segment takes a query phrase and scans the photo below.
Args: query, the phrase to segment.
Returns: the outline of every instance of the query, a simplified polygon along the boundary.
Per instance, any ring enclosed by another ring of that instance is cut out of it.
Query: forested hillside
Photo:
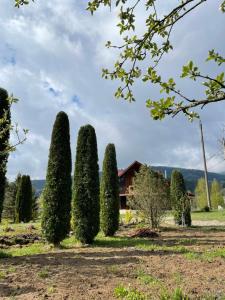
[[[153,170],[158,170],[164,174],[166,170],[167,176],[169,178],[170,178],[172,171],[172,170],[177,169],[181,172],[184,178],[187,189],[191,191],[194,191],[198,179],[202,177],[204,177],[204,172],[201,170],[189,169],[172,167],[162,166],[152,166]],[[225,174],[222,174],[210,172],[208,174],[210,183],[213,179],[219,180],[218,181],[223,185],[225,185]],[[42,190],[44,186],[45,182],[45,180],[33,180],[32,183],[38,193],[40,193]]]
[[[171,175],[173,169],[175,169],[179,170],[182,174],[184,178],[187,189],[193,192],[196,186],[198,178],[204,177],[204,171],[200,170],[192,169],[178,168],[174,167],[156,166],[151,167],[164,173],[166,170],[167,176],[169,179]],[[208,177],[210,182],[214,179],[215,179],[221,183],[223,186],[225,183],[225,174],[214,173],[212,172],[208,172]]]

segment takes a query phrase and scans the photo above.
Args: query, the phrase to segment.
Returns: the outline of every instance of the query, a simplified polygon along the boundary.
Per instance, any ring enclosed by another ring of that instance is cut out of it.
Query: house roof
[[[139,163],[141,162],[135,161],[133,163],[129,165],[126,169],[122,169],[118,170],[118,177],[120,177],[124,175],[127,171],[136,165],[140,166],[139,167],[143,164]]]

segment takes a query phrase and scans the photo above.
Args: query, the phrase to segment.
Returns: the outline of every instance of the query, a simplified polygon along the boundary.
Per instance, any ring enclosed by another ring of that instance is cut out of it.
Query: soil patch
[[[42,240],[40,236],[37,234],[18,234],[20,235],[8,236],[1,236],[0,239],[0,248],[7,248],[11,246],[18,245],[29,245],[27,244],[38,242]]]
[[[0,299],[15,299],[22,300],[43,299],[60,300],[64,299],[75,300],[87,300],[91,299],[102,300],[111,300],[116,299],[114,293],[115,288],[122,285],[127,288],[135,288],[146,295],[146,299],[158,300],[163,292],[172,292],[175,287],[179,287],[192,299],[224,299],[225,291],[224,281],[225,277],[225,260],[222,255],[211,259],[196,259],[195,256],[212,251],[225,251],[225,232],[219,229],[207,228],[184,229],[168,228],[160,231],[160,236],[155,239],[141,238],[130,238],[130,234],[134,233],[134,229],[118,232],[116,239],[97,240],[95,245],[88,247],[75,247],[53,251],[43,254],[2,259],[0,261]],[[141,247],[148,244],[153,248]],[[188,258],[187,253],[194,254]]]

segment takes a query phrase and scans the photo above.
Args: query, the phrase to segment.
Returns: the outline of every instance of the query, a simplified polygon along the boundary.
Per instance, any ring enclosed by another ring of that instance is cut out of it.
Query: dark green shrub
[[[15,182],[11,182],[6,184],[5,193],[4,203],[3,208],[2,217],[13,222],[15,222],[15,206],[17,190],[17,187]]]
[[[0,251],[0,259],[9,258],[12,256],[12,255],[1,250]]]
[[[209,206],[205,206],[202,210],[204,212],[210,212],[210,210]]]
[[[10,132],[11,119],[10,108],[10,104],[8,100],[8,94],[6,90],[1,88],[0,89],[0,121],[1,119],[0,128],[0,223],[1,221],[2,213],[3,209],[4,195],[5,195],[6,173],[7,169],[6,169],[8,158],[8,151]]]
[[[69,122],[67,114],[64,112],[58,112],[54,125],[51,138],[51,143],[49,153],[48,167],[47,169],[46,184],[43,193],[43,203],[42,226],[43,234],[47,241],[54,244],[56,246],[66,237],[70,230],[71,195],[71,154],[70,141]]]
[[[32,218],[32,187],[31,183],[30,176],[23,175],[20,180],[18,186],[18,188],[16,196],[16,202],[15,206],[16,210],[15,214],[16,216],[16,222],[29,222]]]
[[[73,224],[76,238],[83,243],[92,243],[99,230],[99,212],[100,208],[99,197],[99,172],[98,159],[96,135],[94,129],[91,125],[87,125],[80,128],[78,136],[76,153],[76,157],[73,190]]]
[[[180,171],[174,170],[173,171],[171,175],[170,194],[172,206],[174,211],[174,219],[176,224],[181,225],[183,224],[181,223],[185,223],[186,226],[191,226],[191,209],[189,200],[186,194],[186,189],[184,181],[183,176]]]
[[[118,229],[119,225],[119,190],[118,173],[117,166],[116,153],[114,144],[108,144],[105,151],[105,157],[104,157],[102,173],[100,191],[100,198],[101,210],[100,217],[101,229],[106,236],[113,236]]]

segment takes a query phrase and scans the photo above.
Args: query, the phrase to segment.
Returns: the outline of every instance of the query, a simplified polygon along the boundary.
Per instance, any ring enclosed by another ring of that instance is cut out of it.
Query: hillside
[[[38,194],[39,194],[41,193],[43,189],[45,184],[45,180],[32,180],[32,184]]]
[[[158,166],[153,166],[152,168],[156,170],[158,170],[164,174],[166,170],[167,176],[169,179],[173,170],[176,169],[180,171],[181,172],[183,176],[188,190],[194,191],[198,179],[202,177],[204,177],[204,171],[200,170],[192,169],[178,168],[174,167]],[[210,182],[214,179],[218,180],[222,185],[225,185],[225,174],[214,173],[212,172],[208,172],[208,177]]]
[[[204,177],[204,172],[201,170],[189,169],[172,167],[162,166],[152,166],[153,169],[161,172],[164,174],[166,170],[167,176],[167,178],[170,178],[173,169],[175,169],[180,170],[184,177],[187,189],[191,191],[194,191],[198,179],[202,177]],[[210,172],[208,174],[210,183],[214,178],[217,180],[223,185],[225,186],[225,174],[222,174]],[[45,180],[33,180],[32,183],[36,190],[38,194],[40,194],[44,186],[45,182]]]

